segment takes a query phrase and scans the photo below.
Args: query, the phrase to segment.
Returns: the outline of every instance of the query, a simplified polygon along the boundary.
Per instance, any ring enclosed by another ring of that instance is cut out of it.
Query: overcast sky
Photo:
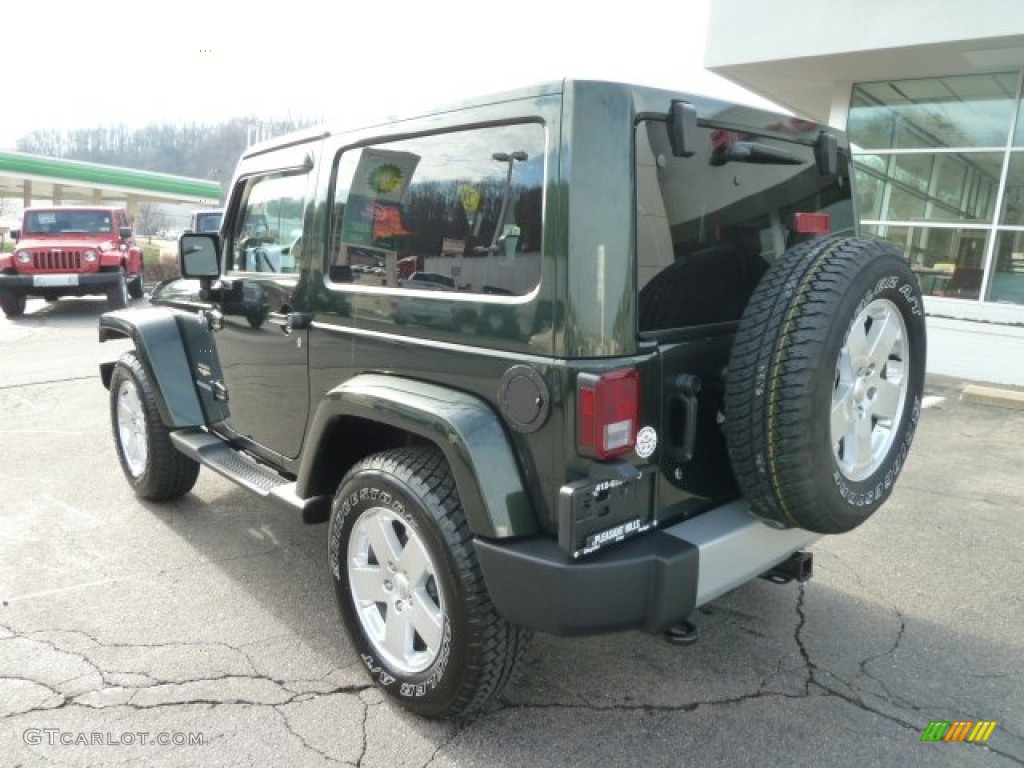
[[[343,121],[357,111],[360,118],[401,114],[463,98],[569,76],[601,78],[677,88],[763,104],[743,90],[707,72],[702,67],[709,0],[638,0],[612,5],[523,0],[511,3],[389,0],[374,2],[316,2],[308,0],[242,4],[187,0],[159,4],[108,0],[102,3],[39,0],[4,4],[3,91],[0,113],[0,149],[14,150],[16,139],[32,131],[124,124],[134,128],[152,122],[215,122],[238,116],[273,117],[290,116]]]

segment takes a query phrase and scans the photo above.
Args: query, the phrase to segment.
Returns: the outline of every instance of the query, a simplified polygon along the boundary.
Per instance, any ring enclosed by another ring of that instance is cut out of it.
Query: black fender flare
[[[115,338],[130,338],[134,342],[139,358],[155,387],[154,394],[162,422],[170,428],[196,427],[205,423],[202,407],[191,376],[191,368],[175,313],[167,308],[153,307],[106,312],[99,318],[99,342]],[[105,387],[109,389],[114,362],[100,364],[101,379]]]
[[[323,459],[317,450],[337,419],[355,417],[401,429],[433,443],[442,451],[451,469],[470,529],[475,535],[493,539],[534,534],[539,530],[529,496],[523,485],[515,456],[498,416],[486,402],[471,394],[401,377],[376,374],[361,374],[330,390],[318,405],[307,435],[307,450],[298,472],[296,492],[302,498],[310,486],[318,461]]]

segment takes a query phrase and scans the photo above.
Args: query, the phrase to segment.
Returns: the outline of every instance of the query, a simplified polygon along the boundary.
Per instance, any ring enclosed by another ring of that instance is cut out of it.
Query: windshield
[[[113,233],[113,220],[109,211],[76,210],[50,211],[31,211],[26,213],[23,230],[24,234],[104,234]]]
[[[636,207],[638,308],[640,333],[738,321],[756,284],[768,266],[788,248],[809,237],[808,229],[794,226],[796,213],[828,215],[814,218],[821,231],[853,230],[854,218],[847,166],[842,161],[837,175],[821,175],[812,146],[707,126],[698,128],[697,151],[690,157],[673,157],[665,122],[647,120],[636,127]]]

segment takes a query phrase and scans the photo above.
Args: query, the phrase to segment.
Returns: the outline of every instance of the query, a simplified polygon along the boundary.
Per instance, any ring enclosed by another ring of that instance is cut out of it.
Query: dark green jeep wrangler
[[[239,163],[220,233],[184,235],[180,245],[184,281],[157,290],[152,307],[106,313],[100,320],[100,338],[131,337],[136,350],[101,368],[110,396],[114,441],[125,474],[141,498],[166,501],[190,492],[202,464],[310,522],[329,520],[327,550],[342,618],[370,676],[408,709],[430,717],[478,711],[496,697],[513,674],[532,630],[572,636],[632,629],[693,637],[686,620],[697,607],[761,574],[778,581],[810,576],[808,545],[821,535],[847,532],[868,518],[887,498],[908,454],[920,410],[925,361],[924,309],[916,280],[900,255],[883,243],[857,238],[847,143],[840,133],[808,122],[696,96],[603,82],[565,81],[357,130],[309,131],[250,148]]]

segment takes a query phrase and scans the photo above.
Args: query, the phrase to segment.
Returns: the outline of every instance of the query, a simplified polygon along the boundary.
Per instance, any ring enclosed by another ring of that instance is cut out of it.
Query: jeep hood
[[[117,249],[117,242],[106,235],[90,237],[79,235],[48,236],[44,238],[36,236],[28,237],[23,237],[18,241],[15,250],[27,249],[79,249],[92,248],[104,252]]]

